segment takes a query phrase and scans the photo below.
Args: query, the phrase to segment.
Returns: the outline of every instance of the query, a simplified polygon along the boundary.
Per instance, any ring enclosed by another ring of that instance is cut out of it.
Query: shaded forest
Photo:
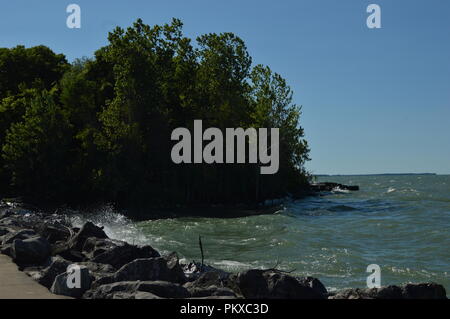
[[[284,79],[265,65],[252,65],[252,60],[242,39],[231,33],[206,34],[192,40],[182,35],[182,21],[175,19],[169,24],[149,26],[138,20],[126,30],[118,27],[108,35],[108,45],[97,50],[92,58],[84,58],[68,63],[64,55],[55,53],[46,46],[0,48],[0,196],[21,196],[32,202],[83,204],[98,202],[113,202],[122,207],[164,207],[220,204],[233,205],[239,203],[255,204],[264,200],[301,192],[307,188],[309,177],[304,167],[309,151],[300,122],[301,108],[292,103],[292,91]],[[174,143],[170,137],[172,130],[178,127],[192,128],[194,119],[203,119],[203,127],[280,128],[280,169],[275,175],[259,175],[260,164],[173,164],[170,155]]]

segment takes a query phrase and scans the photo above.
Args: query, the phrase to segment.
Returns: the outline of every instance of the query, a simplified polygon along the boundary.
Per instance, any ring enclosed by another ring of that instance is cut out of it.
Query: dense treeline
[[[300,108],[292,104],[292,92],[284,79],[263,65],[254,66],[243,41],[232,33],[208,34],[198,37],[195,43],[182,35],[182,22],[174,19],[171,24],[151,27],[139,20],[126,30],[117,28],[108,35],[109,44],[97,51],[92,59],[82,59],[69,64],[64,57],[43,46],[28,48],[22,46],[0,49],[0,142],[1,148],[0,171],[0,194],[21,195],[31,200],[52,202],[87,203],[94,201],[111,201],[126,206],[140,205],[163,206],[181,205],[254,203],[301,190],[308,183],[304,166],[309,150],[299,123]],[[178,126],[192,129],[194,119],[203,119],[203,128],[250,127],[280,127],[280,169],[276,175],[259,175],[259,164],[174,164],[170,158],[171,149],[175,142],[170,139],[171,131]]]

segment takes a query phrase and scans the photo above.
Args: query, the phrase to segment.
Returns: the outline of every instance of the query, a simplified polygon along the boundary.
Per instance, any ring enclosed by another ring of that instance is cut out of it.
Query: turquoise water
[[[296,274],[318,277],[330,290],[352,287],[364,287],[366,283],[366,269],[369,264],[378,264],[381,268],[381,285],[433,281],[443,284],[449,294],[450,285],[450,176],[404,176],[356,176],[324,177],[319,180],[359,185],[361,190],[357,192],[332,192],[324,196],[308,198],[286,204],[286,208],[277,214],[233,219],[191,218],[170,219],[133,223],[119,216],[103,218],[110,236],[136,243],[150,244],[163,252],[176,251],[186,260],[201,260],[198,244],[198,235],[202,236],[206,263],[231,271],[237,271],[251,268],[272,267],[278,263],[280,269],[292,271]]]

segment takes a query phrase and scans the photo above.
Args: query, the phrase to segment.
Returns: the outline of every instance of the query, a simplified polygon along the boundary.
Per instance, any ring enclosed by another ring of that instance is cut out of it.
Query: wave
[[[334,188],[332,191],[332,193],[337,194],[346,194],[350,193],[350,191],[346,189],[342,189],[338,187]]]
[[[80,227],[89,221],[95,224],[95,225],[103,227],[105,232],[109,238],[125,241],[134,244],[146,244],[149,242],[149,238],[142,233],[131,220],[124,215],[118,212],[114,209],[113,205],[108,204],[88,212],[71,211],[66,213],[66,216],[75,227]]]

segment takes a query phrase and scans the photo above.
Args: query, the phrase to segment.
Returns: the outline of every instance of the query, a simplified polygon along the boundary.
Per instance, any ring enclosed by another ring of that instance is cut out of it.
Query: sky
[[[107,33],[116,26],[127,27],[139,17],[148,25],[168,23],[174,16],[184,21],[184,35],[194,38],[205,33],[233,32],[245,41],[255,64],[265,64],[285,78],[293,90],[295,103],[302,106],[301,125],[311,149],[310,158],[306,168],[315,174],[416,173],[427,172],[450,175],[450,1],[446,0],[277,0],[229,0],[225,1],[205,0],[146,0],[138,1],[72,0],[12,1],[0,0],[0,47],[46,45],[58,53],[64,53],[70,61],[83,56],[91,57],[98,48],[107,44]],[[81,29],[68,29],[66,7],[73,2],[81,7]],[[381,7],[381,29],[367,28],[367,6],[374,3]]]

